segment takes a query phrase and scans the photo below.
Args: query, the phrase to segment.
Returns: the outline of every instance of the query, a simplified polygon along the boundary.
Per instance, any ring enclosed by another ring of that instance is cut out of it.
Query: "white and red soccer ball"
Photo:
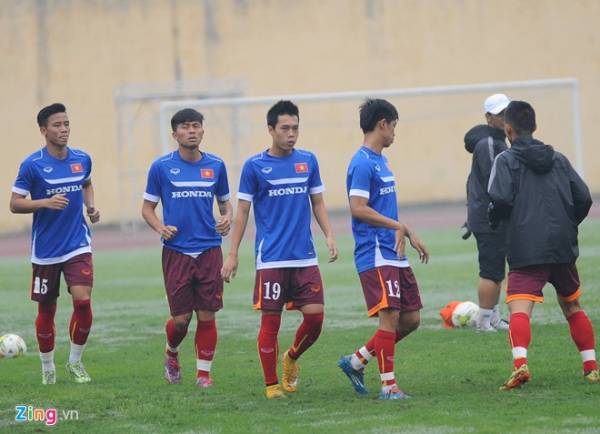
[[[12,358],[20,356],[27,352],[27,347],[24,341],[20,336],[13,334],[7,334],[0,337],[0,358]]]

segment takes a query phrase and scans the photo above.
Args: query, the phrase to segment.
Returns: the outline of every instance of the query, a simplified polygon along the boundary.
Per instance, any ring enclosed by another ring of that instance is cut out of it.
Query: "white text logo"
[[[69,186],[59,187],[51,189],[47,189],[46,192],[47,196],[52,196],[56,194],[60,194],[72,192],[81,191],[83,186],[79,185],[71,185],[73,186]]]
[[[177,192],[172,192],[172,198],[212,198],[212,192],[208,191],[175,191]]]
[[[291,187],[269,190],[269,197],[276,196],[290,195],[297,194],[302,194],[307,192],[307,187],[305,186],[303,187]]]
[[[384,187],[380,189],[380,195],[383,195],[393,193],[395,192],[395,186],[387,186],[389,187]]]

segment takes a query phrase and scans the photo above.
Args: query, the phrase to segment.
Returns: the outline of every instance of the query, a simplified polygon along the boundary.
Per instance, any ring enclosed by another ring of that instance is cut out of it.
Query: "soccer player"
[[[335,261],[338,254],[323,197],[324,186],[321,181],[317,159],[314,154],[295,148],[299,130],[299,110],[291,101],[279,101],[268,110],[267,117],[268,130],[272,138],[271,147],[245,161],[241,176],[236,217],[232,233],[231,248],[222,270],[222,276],[227,283],[235,275],[238,265],[238,249],[247,224],[250,208],[253,203],[256,226],[256,276],[254,292],[254,308],[262,312],[260,329],[258,337],[258,349],[266,386],[265,394],[268,399],[285,397],[277,375],[278,345],[277,339],[283,307],[300,310],[303,315],[303,321],[298,328],[293,345],[282,356],[283,371],[282,386],[288,392],[296,392],[298,379],[298,359],[319,337],[323,321],[323,285],[318,265],[316,250],[311,233],[311,209],[326,238],[330,262]]]
[[[589,190],[584,182],[575,171],[566,157],[532,136],[536,128],[535,112],[531,105],[522,101],[512,101],[505,110],[505,131],[512,147],[496,157],[490,178],[489,192],[492,202],[490,209],[490,221],[495,227],[502,218],[508,220],[508,252],[507,257],[509,266],[507,300],[510,313],[509,331],[513,357],[514,371],[501,389],[507,390],[519,387],[531,379],[527,361],[527,350],[531,339],[530,318],[535,302],[543,302],[542,289],[547,281],[554,286],[558,296],[558,302],[569,325],[571,336],[581,355],[583,363],[583,375],[589,382],[598,383],[600,378],[595,355],[595,339],[592,324],[579,303],[580,282],[575,262],[578,256],[578,226],[588,214],[592,202]]]
[[[472,161],[471,170],[467,182],[467,202],[468,210],[467,227],[474,235],[477,243],[479,266],[479,282],[478,293],[480,313],[476,329],[483,332],[494,332],[508,329],[507,321],[501,320],[499,309],[499,301],[501,285],[505,275],[506,247],[506,227],[503,223],[494,231],[489,226],[487,211],[490,200],[487,191],[487,187],[494,158],[501,152],[507,149],[504,130],[504,111],[510,102],[507,96],[503,94],[496,94],[488,97],[484,103],[484,109],[487,125],[478,125],[470,129],[466,134],[464,140],[466,151],[472,154]]]
[[[168,383],[177,385],[182,380],[178,354],[180,345],[187,333],[192,316],[196,311],[197,322],[195,339],[197,375],[196,386],[204,388],[213,385],[210,373],[217,342],[217,329],[214,314],[223,307],[223,283],[220,273],[223,260],[221,248],[222,236],[226,236],[230,230],[232,211],[225,163],[214,155],[201,151],[199,147],[203,137],[203,115],[194,109],[187,108],[177,112],[171,119],[172,135],[178,144],[178,149],[156,160],[150,167],[141,214],[149,226],[161,236],[163,244],[162,263],[165,287],[170,309],[171,317],[166,323],[165,376]],[[214,197],[216,197],[220,214],[217,222],[213,216]],[[158,202],[162,202],[163,214],[162,222],[157,216],[155,210]]]
[[[38,303],[38,313],[35,324],[42,366],[42,383],[46,385],[56,383],[56,373],[54,361],[55,333],[54,319],[59,295],[61,272],[64,276],[73,304],[73,312],[69,327],[69,334],[71,342],[69,360],[65,367],[77,383],[89,383],[91,379],[81,360],[92,323],[91,294],[93,283],[93,269],[91,249],[91,235],[82,212],[85,205],[87,215],[92,223],[99,222],[100,214],[94,203],[94,191],[91,181],[92,160],[86,152],[67,147],[70,131],[70,124],[64,104],[56,103],[41,109],[37,116],[37,123],[46,143],[45,147],[31,155],[22,162],[11,194],[10,209],[13,213],[33,213],[31,262],[33,270],[31,293],[31,299]]]
[[[416,280],[405,254],[405,241],[407,237],[423,263],[428,262],[429,253],[412,230],[398,220],[395,178],[388,165],[387,160],[381,153],[393,143],[398,117],[397,109],[385,99],[368,99],[360,107],[360,126],[364,134],[363,146],[354,154],[347,172],[347,189],[352,217],[352,228],[355,241],[355,263],[363,289],[369,317],[379,316],[379,328],[368,342],[353,354],[341,358],[337,364],[348,377],[359,394],[366,395],[368,392],[364,384],[364,367],[372,357],[377,356],[382,387],[378,399],[387,400],[403,399],[409,397],[396,384],[394,373],[394,356],[395,344],[416,329],[419,324],[422,305]]]

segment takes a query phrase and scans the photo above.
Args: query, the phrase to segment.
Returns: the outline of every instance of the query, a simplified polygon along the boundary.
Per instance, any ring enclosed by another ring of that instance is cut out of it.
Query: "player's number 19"
[[[271,285],[271,282],[265,282],[264,285],[265,289],[264,298],[266,300],[278,300],[280,296],[281,290],[280,284],[276,282]]]

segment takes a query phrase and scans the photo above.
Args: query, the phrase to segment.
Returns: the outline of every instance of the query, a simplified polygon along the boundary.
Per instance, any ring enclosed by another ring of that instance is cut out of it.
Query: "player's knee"
[[[303,319],[305,323],[307,323],[313,334],[318,336],[320,334],[324,320],[324,312],[308,314],[303,314]]]
[[[565,301],[561,300],[560,303],[559,303],[566,319],[578,311],[582,309],[580,305],[578,300],[569,301]]]
[[[173,318],[174,324],[176,329],[180,332],[184,332],[188,330],[188,327],[191,320],[191,314],[190,316],[180,317]]]
[[[402,322],[401,326],[402,330],[402,332],[406,335],[413,332],[419,328],[420,324],[420,318],[416,317],[418,318],[411,318],[407,320]]]

